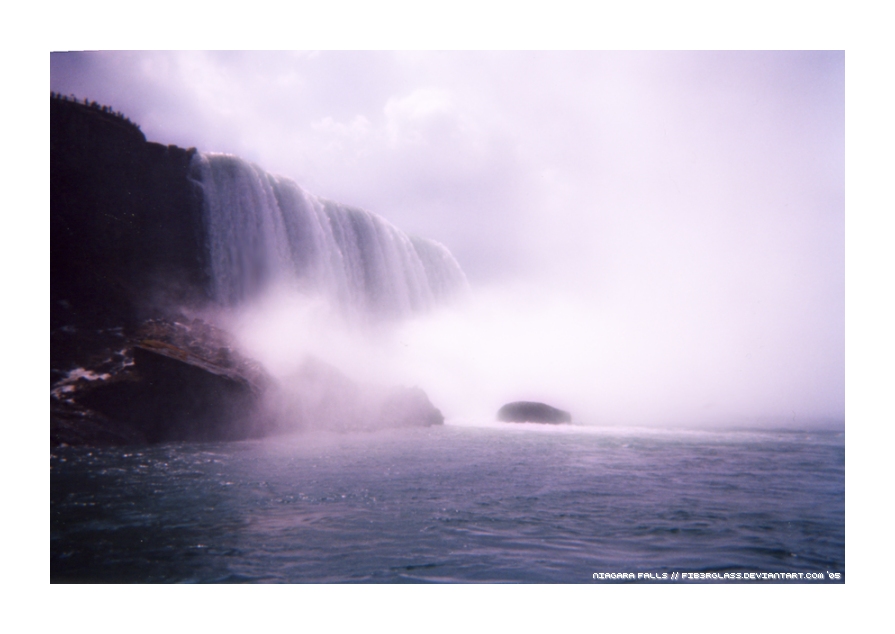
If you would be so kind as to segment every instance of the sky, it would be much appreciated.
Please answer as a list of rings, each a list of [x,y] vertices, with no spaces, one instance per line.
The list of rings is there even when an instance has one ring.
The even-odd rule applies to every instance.
[[[409,325],[401,340],[431,361],[410,363],[416,375],[444,386],[428,388],[448,404],[488,383],[492,388],[474,399],[483,409],[532,395],[550,399],[588,420],[645,423],[651,420],[782,420],[805,423],[844,418],[845,61],[843,52],[321,52],[283,53],[138,52],[52,53],[51,90],[108,104],[140,125],[148,140],[237,155],[294,180],[311,193],[376,212],[405,231],[440,241],[454,253],[480,298],[464,317],[446,315],[435,330]],[[443,368],[461,367],[448,382]],[[465,361],[456,349],[462,337]]]

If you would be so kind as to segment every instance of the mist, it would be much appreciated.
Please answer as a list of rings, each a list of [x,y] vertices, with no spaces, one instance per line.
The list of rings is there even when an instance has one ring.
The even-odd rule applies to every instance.
[[[278,286],[247,305],[215,315],[274,376],[289,377],[309,354],[331,364],[356,381],[422,387],[450,421],[493,420],[498,407],[511,400],[540,400],[571,411],[576,423],[596,425],[840,425],[844,415],[844,57],[841,52],[679,53],[129,53],[56,53],[51,56],[51,90],[108,104],[138,122],[149,140],[237,155],[294,180],[313,194],[375,212],[406,232],[434,239],[450,248],[471,284],[469,296],[448,306],[394,322],[361,323],[341,319],[325,299]]]

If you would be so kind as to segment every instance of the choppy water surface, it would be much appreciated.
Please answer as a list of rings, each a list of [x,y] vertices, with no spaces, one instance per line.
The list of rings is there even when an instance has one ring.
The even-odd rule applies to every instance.
[[[753,571],[844,573],[844,437],[836,432],[612,432],[585,428],[496,425],[485,427],[460,426],[341,435],[300,436],[242,443],[172,444],[140,449],[56,449],[51,458],[51,581],[149,582],[591,582],[594,572]]]

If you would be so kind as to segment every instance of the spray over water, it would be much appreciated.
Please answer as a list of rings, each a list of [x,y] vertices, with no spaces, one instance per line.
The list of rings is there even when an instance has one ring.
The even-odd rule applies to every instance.
[[[447,248],[433,241],[407,235],[374,213],[333,203],[310,195],[289,179],[273,176],[254,165],[229,155],[196,154],[190,172],[202,194],[211,295],[220,310],[214,319],[236,334],[251,355],[263,362],[281,386],[269,407],[286,428],[313,426],[340,429],[362,429],[405,424],[415,417],[427,424],[441,423],[440,415],[411,381],[400,382],[402,389],[389,383],[395,373],[381,373],[382,357],[388,358],[387,334],[399,320],[429,312],[468,293],[466,277]]]

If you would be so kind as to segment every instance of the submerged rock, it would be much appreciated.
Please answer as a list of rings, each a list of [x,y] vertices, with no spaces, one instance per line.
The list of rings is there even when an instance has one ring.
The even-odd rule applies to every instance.
[[[555,424],[570,423],[572,419],[570,413],[539,402],[531,402],[521,401],[507,404],[500,408],[497,414],[497,420],[505,422],[531,422]]]

